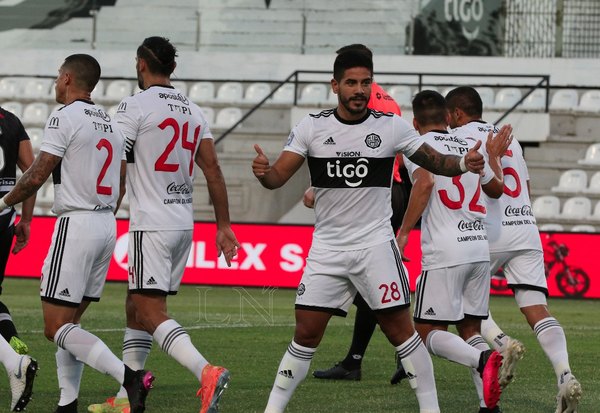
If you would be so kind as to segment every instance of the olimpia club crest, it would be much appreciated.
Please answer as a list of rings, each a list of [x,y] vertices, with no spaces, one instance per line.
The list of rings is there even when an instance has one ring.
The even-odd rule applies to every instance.
[[[381,146],[381,140],[380,136],[374,133],[373,133],[366,135],[365,142],[366,146],[372,149],[375,149]]]

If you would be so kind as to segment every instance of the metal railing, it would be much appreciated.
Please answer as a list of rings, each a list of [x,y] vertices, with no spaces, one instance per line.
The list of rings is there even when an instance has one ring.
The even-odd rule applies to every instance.
[[[496,124],[502,121],[520,105],[531,94],[537,89],[544,88],[546,92],[545,112],[547,113],[549,109],[550,89],[550,76],[545,74],[485,74],[473,73],[469,74],[445,73],[390,72],[377,72],[378,79],[383,78],[388,78],[391,80],[379,83],[384,85],[397,84],[407,84],[411,86],[416,86],[420,91],[426,84],[434,86],[458,86],[455,84],[425,82],[425,78],[466,78],[470,79],[477,78],[514,79],[533,79],[538,80],[534,83],[524,84],[496,84],[488,83],[470,84],[470,86],[477,87],[481,86],[500,87],[518,87],[527,90],[518,102],[508,109],[496,120]],[[297,70],[292,73],[284,80],[276,84],[269,94],[265,96],[262,100],[252,107],[235,123],[220,135],[215,141],[215,145],[222,141],[258,110],[282,87],[286,84],[290,83],[294,83],[294,98],[293,102],[294,106],[298,104],[299,89],[299,85],[316,82],[322,82],[324,76],[331,76],[331,72],[327,71],[309,70]],[[398,79],[400,77],[405,78],[407,77],[416,79],[416,82],[394,82],[394,78]],[[316,81],[316,76],[308,80],[300,79],[306,75],[325,75]]]

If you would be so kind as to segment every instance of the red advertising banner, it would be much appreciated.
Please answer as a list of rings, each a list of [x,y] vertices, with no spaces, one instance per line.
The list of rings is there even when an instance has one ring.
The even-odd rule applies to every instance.
[[[194,238],[182,283],[192,284],[243,286],[262,286],[294,288],[298,285],[310,246],[313,228],[309,226],[287,225],[233,224],[233,228],[241,245],[238,255],[232,262],[232,266],[228,267],[223,259],[216,256],[215,238],[216,228],[215,223],[195,223]],[[541,233],[546,271],[550,295],[556,297],[571,297],[600,298],[600,269],[594,262],[594,254],[600,242],[600,234]],[[55,221],[55,217],[35,217],[32,224],[30,245],[20,253],[10,256],[6,272],[7,276],[38,277],[50,243]],[[117,220],[118,238],[107,280],[127,281],[128,220]],[[413,231],[405,252],[411,261],[406,263],[410,276],[411,290],[414,291],[416,279],[420,273],[420,231]],[[511,294],[501,272],[492,277],[491,294]]]

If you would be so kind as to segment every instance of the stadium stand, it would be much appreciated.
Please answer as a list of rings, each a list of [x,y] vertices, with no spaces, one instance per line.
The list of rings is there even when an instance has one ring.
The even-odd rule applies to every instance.
[[[494,90],[490,87],[477,87],[476,89],[480,95],[481,99],[482,99],[483,107],[492,109],[495,108],[495,95]]]
[[[538,218],[553,219],[560,216],[560,201],[558,197],[551,195],[547,195],[536,198],[532,204],[532,208],[534,215]]]
[[[269,84],[265,82],[256,82],[249,85],[246,89],[244,96],[243,101],[250,104],[259,102],[263,99],[271,92],[271,88]]]
[[[273,96],[269,99],[268,103],[277,104],[288,105],[292,105],[294,101],[295,85],[290,83],[286,83],[274,92]]]
[[[34,152],[34,154],[38,152],[41,145],[43,134],[43,128],[32,127],[31,128],[27,128],[26,131],[30,139]]]
[[[18,117],[20,118],[22,117],[23,109],[23,104],[19,102],[15,101],[9,101],[1,104],[2,107],[6,110],[14,114]]]
[[[589,198],[581,196],[578,196],[567,199],[563,205],[561,215],[560,213],[560,218],[570,220],[575,220],[579,221],[588,219],[590,217],[592,210],[592,204]]]
[[[109,102],[118,103],[122,99],[127,96],[131,95],[133,91],[131,81],[122,79],[118,79],[110,82],[106,88],[104,94],[100,99],[105,102]]]
[[[211,107],[205,106],[200,107],[200,108],[204,117],[209,124],[209,127],[214,124],[215,120],[215,112],[213,108]]]
[[[511,88],[503,88],[498,91],[495,98],[495,103],[494,108],[499,109],[508,109],[511,107],[521,99],[522,95],[521,91],[517,88],[509,87]]]
[[[226,107],[218,111],[215,119],[214,128],[219,129],[225,129],[229,128],[242,118],[243,114],[241,109],[237,107]]]
[[[580,192],[584,191],[587,187],[587,175],[585,171],[578,169],[571,169],[573,170],[568,170],[562,173],[560,177],[559,182],[557,186],[552,187],[552,192]]]
[[[203,104],[210,103],[214,101],[215,93],[215,88],[212,82],[203,81],[194,83],[189,89],[188,96],[191,100],[197,104]]]
[[[51,79],[43,78],[30,78],[25,80],[22,95],[24,99],[29,99],[36,100],[34,99],[48,100],[54,98],[54,92],[52,88],[51,90],[52,81]]]
[[[577,232],[594,233],[596,232],[596,228],[592,225],[586,224],[579,224],[571,227],[570,231],[573,232]]]
[[[305,85],[301,92],[299,101],[297,102],[301,105],[319,105],[325,103],[327,100],[327,95],[328,91],[326,85],[321,83],[311,83],[306,85]]]
[[[20,97],[23,89],[22,78],[8,77],[0,79],[0,99],[6,99],[4,100],[14,99]]]
[[[521,110],[532,111],[541,111],[545,109],[546,105],[546,89],[535,89],[523,102],[521,106]]]
[[[576,89],[558,89],[553,95],[549,107],[550,110],[555,112],[562,111],[573,111],[577,107],[579,98]]]
[[[49,109],[47,104],[43,102],[35,102],[29,104],[24,107],[22,115],[21,120],[25,126],[41,126],[45,125],[49,115]]]
[[[239,104],[243,99],[243,85],[239,82],[225,82],[218,88],[215,100],[215,102],[221,103],[232,104]]]
[[[583,159],[578,160],[578,164],[583,165],[600,166],[600,143],[596,143],[589,146],[586,151],[585,156]]]
[[[579,104],[576,108],[576,111],[583,112],[591,112],[596,113],[600,112],[600,90],[588,90],[582,94]]]
[[[600,171],[596,171],[591,177],[587,188],[584,189],[584,192],[589,195],[587,196],[594,195],[600,195]]]
[[[390,87],[386,90],[391,97],[402,107],[403,106],[410,105],[413,97],[412,91],[410,87],[405,85],[395,85]]]

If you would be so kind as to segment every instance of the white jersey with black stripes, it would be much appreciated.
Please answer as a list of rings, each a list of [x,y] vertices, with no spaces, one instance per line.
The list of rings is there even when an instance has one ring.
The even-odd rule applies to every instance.
[[[391,191],[394,157],[398,151],[410,156],[421,146],[421,139],[414,129],[403,119],[396,115],[369,110],[365,117],[355,122],[343,121],[334,108],[304,117],[290,134],[284,150],[300,154],[307,159],[311,177],[311,184],[315,189],[315,207],[316,221],[313,239],[313,246],[334,250],[356,250],[380,244],[394,238],[390,224],[391,210]]]

